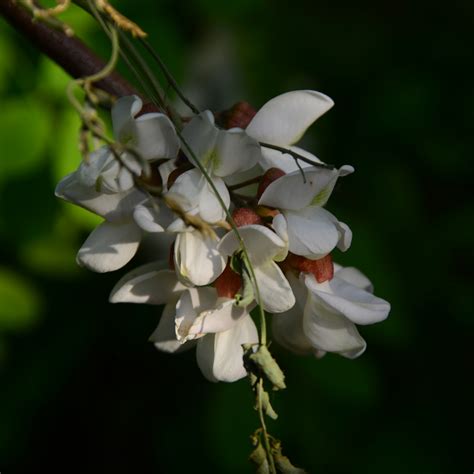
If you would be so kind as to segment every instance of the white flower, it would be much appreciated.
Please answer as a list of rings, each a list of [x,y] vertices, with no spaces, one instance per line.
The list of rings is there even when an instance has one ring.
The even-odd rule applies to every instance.
[[[292,309],[285,313],[273,316],[272,324],[274,337],[282,345],[292,351],[301,354],[309,353],[334,352],[349,358],[356,358],[364,352],[366,344],[356,328],[356,324],[365,325],[376,323],[386,319],[390,310],[390,304],[384,300],[373,295],[371,282],[356,268],[336,266],[334,278],[323,283],[318,283],[312,274],[301,273],[299,279],[290,271],[287,276],[297,298],[297,303]]]
[[[61,180],[56,189],[57,196],[93,212],[105,219],[89,236],[80,249],[77,256],[78,263],[96,272],[107,272],[117,270],[129,262],[136,252],[142,237],[142,230],[150,232],[160,232],[164,230],[158,215],[158,202],[150,199],[134,185],[133,176],[126,168],[120,165],[107,146],[92,154],[88,163],[82,162],[78,169]],[[111,112],[115,135],[120,142],[131,146],[146,160],[176,156],[179,146],[174,127],[164,114],[146,114],[136,119],[134,118],[143,105],[138,96],[130,96],[118,100]],[[125,153],[121,157],[137,174],[141,174],[141,166],[131,154]]]
[[[264,309],[271,312],[285,312],[295,304],[295,299],[290,286],[283,273],[275,262],[284,260],[287,254],[287,244],[271,230],[261,225],[246,225],[239,228],[239,232],[245,244],[251,264],[253,267]],[[232,256],[236,252],[240,250],[240,243],[234,231],[230,231],[220,241],[218,248],[224,255]]]
[[[258,340],[257,330],[246,308],[234,306],[234,299],[219,297],[215,288],[208,287],[196,288],[183,285],[177,278],[175,272],[163,269],[161,264],[150,264],[138,268],[122,278],[111,292],[110,301],[114,303],[119,302],[158,304],[165,304],[160,323],[150,338],[158,349],[173,353],[193,346],[192,341],[197,340],[196,356],[199,367],[208,380],[232,382],[244,377],[246,372],[243,362],[243,353],[242,344],[256,344]]]
[[[260,142],[287,148],[315,161],[319,161],[315,156],[293,145],[301,139],[305,132],[314,122],[334,105],[333,101],[324,94],[309,90],[300,90],[284,93],[272,99],[262,106],[250,122],[245,131],[251,137]],[[288,173],[297,169],[293,158],[279,151],[268,148],[262,146],[260,164],[264,170],[273,167],[277,167]],[[306,163],[300,161],[301,167],[308,167]]]
[[[80,164],[78,171],[78,178],[80,183],[85,186],[95,187],[102,192],[113,193],[129,190],[134,186],[134,176],[141,175],[143,163],[139,160],[149,161],[161,158],[175,158],[179,149],[179,143],[175,129],[169,118],[165,115],[160,113],[148,113],[136,118],[135,117],[142,108],[142,101],[137,95],[119,98],[112,109],[112,121],[114,133],[117,142],[132,147],[138,154],[140,159],[129,151],[123,152],[120,157],[120,163],[107,145],[97,150],[89,156],[89,160]]]
[[[215,126],[213,114],[209,111],[205,111],[192,119],[184,128],[182,133],[183,141],[182,149],[188,158],[191,164],[195,165],[196,158],[207,172],[227,208],[230,204],[230,197],[223,178],[248,170],[256,164],[260,157],[260,145],[241,129],[220,130]],[[205,177],[197,168],[183,173],[179,176],[169,190],[170,194],[178,201],[186,212],[192,214],[199,214],[202,219],[210,223],[214,223],[225,219],[225,211],[222,207]]]
[[[338,221],[335,216],[323,208],[330,196],[338,177],[349,174],[354,171],[351,166],[346,165],[337,170],[314,168],[304,170],[304,179],[299,170],[278,178],[265,189],[258,204],[277,208],[282,212],[273,219],[273,226],[275,230],[282,239],[288,242],[290,252],[312,259],[322,258],[333,250],[336,246],[343,251],[349,248],[352,238],[352,233],[347,225]]]

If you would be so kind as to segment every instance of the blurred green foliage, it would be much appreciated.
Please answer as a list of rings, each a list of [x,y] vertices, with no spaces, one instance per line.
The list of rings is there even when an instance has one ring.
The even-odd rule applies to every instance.
[[[258,107],[270,98],[289,89],[307,88],[320,90],[334,98],[337,106],[312,128],[306,145],[327,162],[353,164],[358,172],[340,183],[328,206],[354,230],[354,244],[347,254],[336,256],[340,263],[357,266],[375,282],[376,292],[394,305],[389,321],[361,329],[369,348],[359,360],[351,361],[329,355],[320,361],[292,356],[272,346],[287,375],[289,389],[274,396],[273,403],[281,418],[269,428],[285,441],[284,447],[294,462],[306,467],[310,473],[449,473],[473,471],[468,417],[473,396],[472,235],[473,226],[472,179],[472,128],[474,105],[472,40],[473,2],[456,2],[447,9],[427,1],[388,3],[267,2],[199,0],[189,2],[122,0],[115,3],[150,33],[150,41],[199,104],[222,109],[243,98]],[[146,341],[160,317],[156,307],[108,305],[107,294],[126,269],[111,275],[90,274],[75,265],[75,253],[98,218],[53,198],[55,183],[78,165],[77,136],[79,122],[63,95],[69,78],[0,20],[0,471],[8,473],[66,470],[72,473],[116,472],[123,473],[251,472],[247,439],[257,425],[247,382],[213,385],[203,380],[191,353],[172,357],[159,353]],[[65,15],[78,34],[106,58],[110,46],[89,17],[75,8]]]

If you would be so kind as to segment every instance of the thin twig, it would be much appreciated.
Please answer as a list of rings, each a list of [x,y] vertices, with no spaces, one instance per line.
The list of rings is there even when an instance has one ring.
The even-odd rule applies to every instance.
[[[166,79],[184,103],[196,114],[200,113],[199,109],[185,96],[178,84],[164,63],[159,55],[149,43],[146,39],[141,38],[140,40],[143,45],[155,60],[162,71]]]
[[[284,154],[288,154],[292,156],[296,160],[300,160],[309,164],[313,166],[331,170],[335,168],[333,164],[329,164],[317,162],[297,153],[290,149],[266,143],[260,142],[259,144],[263,147],[279,151]]]

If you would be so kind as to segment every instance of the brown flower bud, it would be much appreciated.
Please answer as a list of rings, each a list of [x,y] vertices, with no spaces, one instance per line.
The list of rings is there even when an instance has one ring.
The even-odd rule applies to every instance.
[[[238,208],[233,211],[232,216],[234,220],[237,227],[240,227],[245,225],[256,224],[262,224],[262,219],[253,209],[249,208]]]
[[[268,186],[273,182],[287,173],[278,168],[269,168],[261,177],[257,192],[257,197],[260,198]]]

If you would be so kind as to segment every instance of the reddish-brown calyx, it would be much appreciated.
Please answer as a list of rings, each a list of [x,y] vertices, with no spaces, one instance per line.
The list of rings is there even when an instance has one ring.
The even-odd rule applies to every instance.
[[[321,259],[313,260],[300,256],[289,253],[287,258],[284,263],[284,268],[291,268],[301,272],[313,274],[319,284],[331,280],[334,275],[334,267],[331,255],[329,254]]]
[[[261,218],[253,209],[245,207],[241,207],[234,210],[232,216],[237,227],[240,227],[246,225],[257,224],[261,224],[263,223]]]
[[[226,129],[236,128],[234,127],[245,129],[256,114],[256,110],[248,103],[243,101],[237,103],[229,109],[220,113],[216,114],[216,119],[219,125]]]
[[[279,178],[286,174],[282,169],[276,168],[269,168],[261,177],[257,192],[257,198],[259,199],[270,184]]]
[[[219,297],[234,298],[237,293],[242,285],[242,281],[240,275],[235,272],[231,269],[230,264],[227,264],[226,268],[225,268],[223,273],[214,281],[214,286],[216,290]]]

